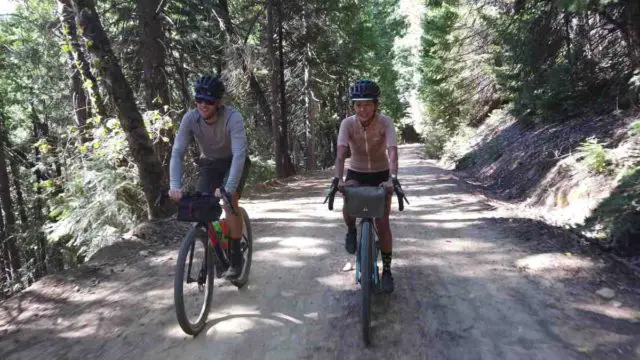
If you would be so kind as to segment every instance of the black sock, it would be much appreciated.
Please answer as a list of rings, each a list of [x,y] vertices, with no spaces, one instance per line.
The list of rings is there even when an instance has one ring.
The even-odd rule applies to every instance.
[[[241,243],[240,239],[232,239],[230,238],[229,240],[231,252],[231,254],[237,254],[241,253]]]
[[[392,258],[392,252],[387,252],[381,251],[382,260],[383,264],[383,271],[390,271],[390,269]]]

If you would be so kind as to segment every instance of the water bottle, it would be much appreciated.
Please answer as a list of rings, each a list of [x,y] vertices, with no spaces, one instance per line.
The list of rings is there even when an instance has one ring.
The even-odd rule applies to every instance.
[[[214,231],[210,232],[211,234],[211,241],[213,245],[215,239],[220,242],[220,247],[214,247],[214,250],[218,259],[215,263],[216,269],[216,276],[220,279],[228,268],[228,264],[226,259],[228,258],[228,225],[226,219],[222,219],[216,222],[212,222],[211,225]]]
[[[228,233],[229,235],[228,223],[226,219],[222,219],[217,222],[215,222],[212,224],[217,236],[218,241],[220,241],[221,247],[224,249],[228,249],[229,244],[228,243]]]

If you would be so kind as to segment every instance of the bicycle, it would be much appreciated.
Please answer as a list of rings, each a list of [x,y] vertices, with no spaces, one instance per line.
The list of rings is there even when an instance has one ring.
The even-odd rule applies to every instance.
[[[347,186],[343,191],[345,199],[344,204],[349,215],[361,219],[359,225],[359,238],[356,258],[355,281],[361,284],[362,303],[361,316],[363,339],[366,345],[370,345],[371,335],[371,298],[372,288],[377,293],[380,289],[380,278],[378,264],[378,259],[380,250],[374,219],[383,217],[388,204],[388,194],[386,188],[369,186]],[[397,196],[400,211],[404,211],[404,201],[409,203],[398,180],[393,179],[393,190]],[[338,181],[335,177],[324,203],[328,203],[329,210],[333,210],[334,195],[338,192]]]
[[[219,235],[224,235],[224,219],[220,219],[222,212],[220,200],[236,215],[238,210],[233,207],[230,196],[223,191],[221,200],[211,194],[193,193],[185,193],[178,205],[178,221],[194,222],[193,226],[182,241],[176,263],[176,270],[174,280],[174,303],[177,319],[180,326],[185,333],[195,336],[203,330],[212,304],[214,277],[221,278],[230,265],[230,247]],[[236,279],[229,281],[239,289],[247,284],[251,266],[252,250],[252,231],[249,216],[244,208],[240,206],[239,210],[243,220],[243,231],[241,240],[241,249],[243,256],[243,265],[241,275]],[[205,295],[202,303],[185,294],[185,290],[200,295]],[[163,203],[168,197],[168,193],[164,190],[156,201],[156,205]],[[194,265],[194,259],[205,260]],[[192,315],[189,310],[196,310]],[[195,304],[195,309],[189,308]],[[222,234],[218,234],[222,228]]]

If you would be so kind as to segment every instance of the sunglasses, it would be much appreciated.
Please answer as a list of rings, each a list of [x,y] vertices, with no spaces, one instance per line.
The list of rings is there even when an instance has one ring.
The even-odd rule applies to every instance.
[[[216,104],[216,100],[197,99],[196,98],[196,103],[203,103],[209,105],[214,105]]]

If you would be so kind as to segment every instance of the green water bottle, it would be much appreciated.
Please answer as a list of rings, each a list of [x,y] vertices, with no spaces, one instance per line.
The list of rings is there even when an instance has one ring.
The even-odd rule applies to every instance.
[[[228,247],[228,224],[226,219],[222,219],[218,221],[213,223],[213,227],[216,232],[218,239],[220,242],[222,248],[226,250]]]

